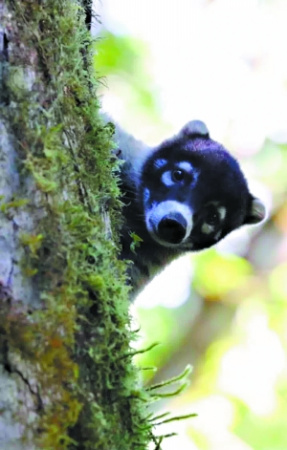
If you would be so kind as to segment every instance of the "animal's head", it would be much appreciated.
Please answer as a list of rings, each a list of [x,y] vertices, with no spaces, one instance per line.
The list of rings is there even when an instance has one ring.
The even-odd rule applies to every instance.
[[[211,246],[235,229],[246,224],[255,224],[263,220],[265,216],[265,208],[260,200],[252,196],[248,189],[247,183],[236,160],[218,143],[210,139],[208,131],[204,123],[197,121],[191,121],[175,137],[162,143],[151,155],[143,166],[139,197],[142,207],[147,231],[156,242],[164,246],[186,250],[199,250]]]

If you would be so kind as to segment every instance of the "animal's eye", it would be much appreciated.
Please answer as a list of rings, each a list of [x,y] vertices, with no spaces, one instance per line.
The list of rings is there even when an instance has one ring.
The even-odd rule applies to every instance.
[[[179,169],[176,169],[172,171],[172,179],[175,183],[178,182],[182,181],[183,180],[185,176],[185,172],[183,170]]]
[[[161,175],[161,181],[168,187],[170,187],[176,184],[178,184],[186,180],[187,178],[187,173],[185,170],[177,168],[179,169],[169,170],[165,172]]]
[[[220,220],[220,215],[217,209],[213,208],[207,212],[205,219],[205,223],[209,224],[207,225],[215,226]]]

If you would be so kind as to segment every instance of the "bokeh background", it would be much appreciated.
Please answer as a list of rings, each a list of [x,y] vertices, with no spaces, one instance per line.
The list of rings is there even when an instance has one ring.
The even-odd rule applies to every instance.
[[[287,442],[287,127],[287,0],[123,0],[95,0],[95,7],[103,24],[95,23],[94,34],[100,37],[95,58],[95,67],[102,81],[99,91],[103,108],[119,123],[137,137],[150,144],[155,144],[175,133],[189,120],[200,119],[206,122],[213,138],[223,143],[240,162],[248,179],[252,192],[264,200],[269,212],[264,224],[235,232],[213,249],[197,254],[187,254],[172,264],[141,293],[132,308],[134,327],[140,326],[140,338],[135,344],[136,348],[145,348],[157,341],[161,343],[150,351],[136,357],[138,367],[157,367],[157,371],[141,370],[143,382],[149,385],[177,375],[190,363],[193,367],[189,385],[180,396],[167,398],[153,405],[159,415],[169,410],[172,416],[197,413],[197,417],[158,426],[157,434],[179,433],[162,442],[162,449],[221,450],[287,450]]]

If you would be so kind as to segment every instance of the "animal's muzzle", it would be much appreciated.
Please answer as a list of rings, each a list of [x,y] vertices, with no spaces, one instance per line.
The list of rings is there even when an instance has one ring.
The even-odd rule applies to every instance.
[[[155,241],[159,244],[168,247],[177,247],[187,240],[190,235],[193,226],[192,213],[192,209],[186,204],[173,200],[167,200],[153,205],[151,209],[146,212],[146,218],[145,216],[147,230]]]
[[[171,244],[177,244],[181,243],[184,238],[186,234],[187,226],[187,222],[185,218],[184,218],[182,214],[175,212],[177,213],[171,213],[166,215],[162,218],[158,224],[157,231],[156,233],[159,238],[164,241]]]

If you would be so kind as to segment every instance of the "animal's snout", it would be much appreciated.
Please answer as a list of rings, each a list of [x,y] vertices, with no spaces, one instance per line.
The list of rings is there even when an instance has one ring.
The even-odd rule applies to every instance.
[[[179,213],[171,213],[164,216],[160,221],[157,228],[157,233],[159,238],[164,241],[173,244],[177,244],[181,243],[184,238],[185,238],[187,226],[187,222],[183,215]]]
[[[146,222],[147,230],[155,241],[161,245],[168,247],[178,247],[189,237],[191,232],[193,223],[192,216],[192,210],[188,205],[174,200],[167,200],[154,205],[146,214]]]

